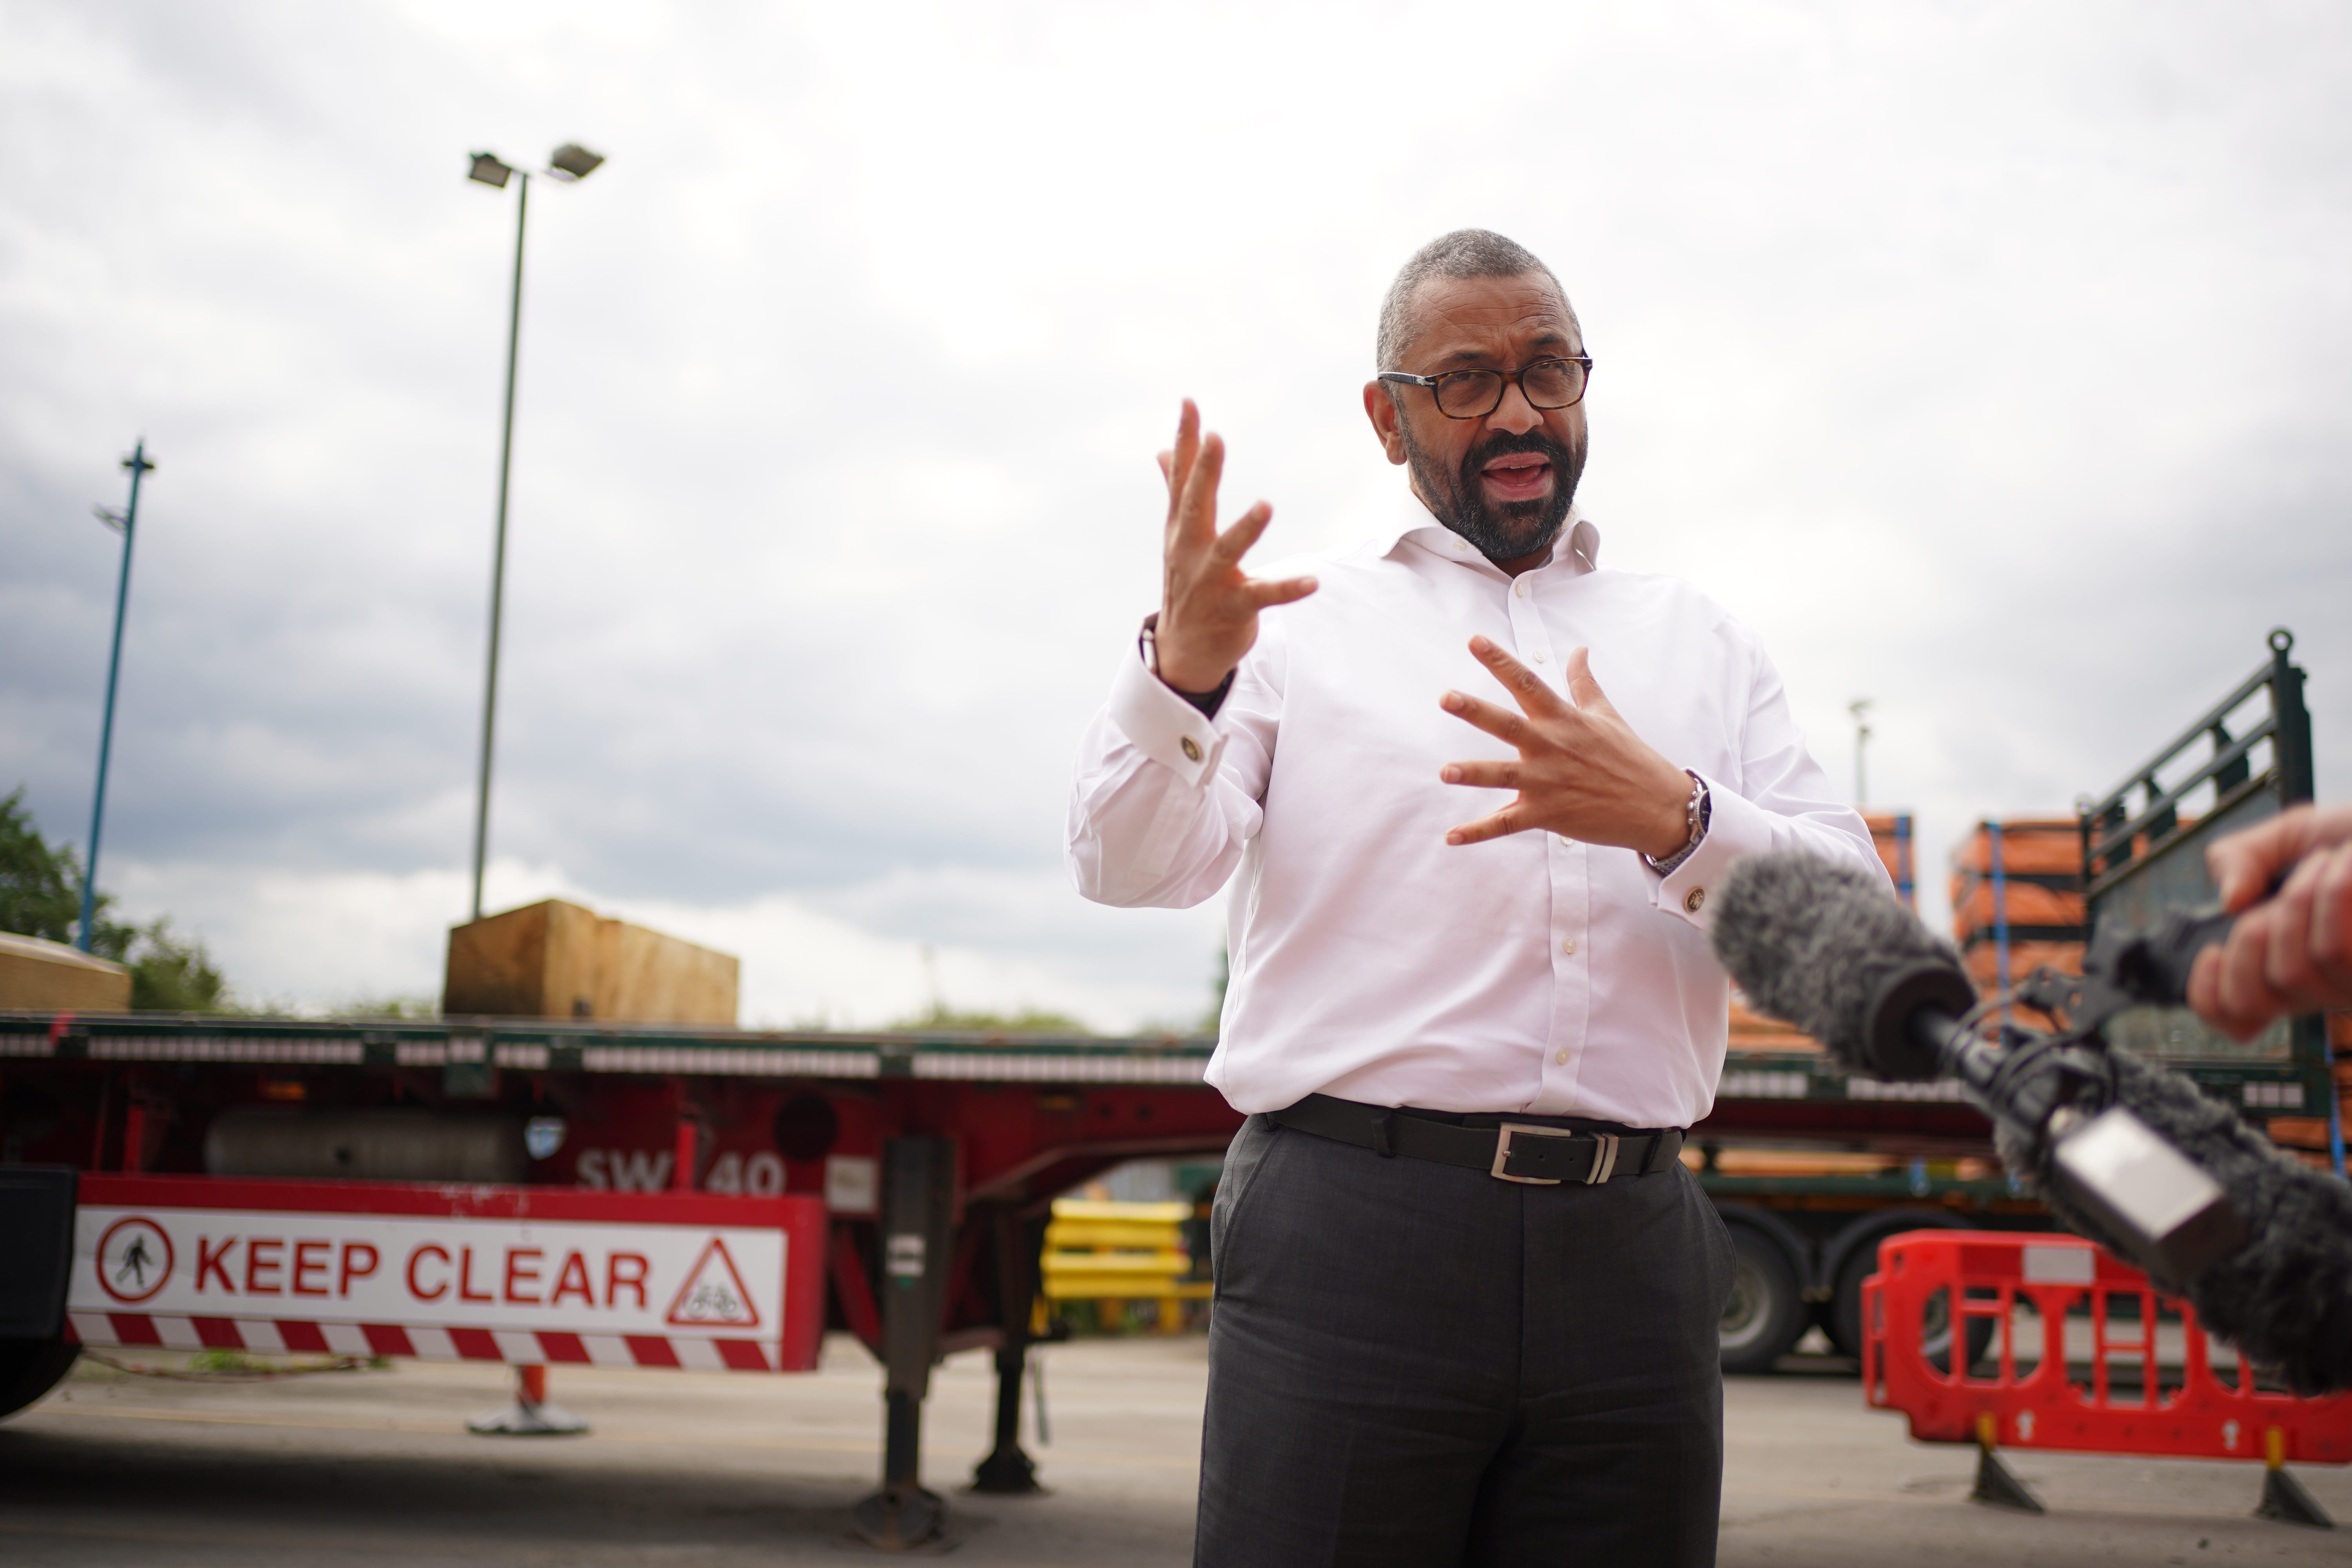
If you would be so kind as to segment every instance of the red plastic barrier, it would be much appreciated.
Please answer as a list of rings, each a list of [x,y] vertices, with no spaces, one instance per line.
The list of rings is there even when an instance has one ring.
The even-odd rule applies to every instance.
[[[1903,1412],[1916,1439],[2033,1448],[2324,1464],[2352,1463],[2352,1392],[2312,1399],[2262,1389],[2243,1357],[2214,1345],[2187,1302],[2155,1291],[2145,1274],[2078,1238],[2040,1234],[1923,1230],[1882,1243],[1879,1271],[1863,1283],[1864,1389],[1870,1405]],[[2041,1333],[2019,1332],[2021,1309],[2038,1315]]]

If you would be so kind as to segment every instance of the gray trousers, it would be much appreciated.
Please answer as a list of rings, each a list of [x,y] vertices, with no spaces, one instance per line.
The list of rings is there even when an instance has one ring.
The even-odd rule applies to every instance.
[[[1732,1276],[1732,1245],[1709,1200],[1680,1164],[1643,1177],[1591,1185],[1522,1186],[1464,1168],[1377,1153],[1251,1116],[1231,1147],[1214,1204],[1212,1251],[1215,1275],[1195,1568],[1453,1568],[1456,1564],[1592,1564],[1613,1568],[1680,1568],[1715,1563],[1722,1458],[1718,1323]]]

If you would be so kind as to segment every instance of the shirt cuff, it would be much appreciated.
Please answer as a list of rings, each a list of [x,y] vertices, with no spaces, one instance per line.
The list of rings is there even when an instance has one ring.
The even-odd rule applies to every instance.
[[[1711,926],[1714,889],[1738,860],[1771,847],[1771,824],[1765,810],[1708,776],[1709,822],[1703,840],[1670,875],[1655,879],[1655,907],[1705,931]]]
[[[1109,700],[1109,716],[1116,727],[1145,755],[1174,771],[1187,785],[1197,788],[1216,767],[1226,738],[1205,714],[1159,679],[1143,662],[1139,648],[1124,658]]]
[[[1229,671],[1213,689],[1200,693],[1187,692],[1170,686],[1171,690],[1199,710],[1205,717],[1213,721],[1232,689],[1238,672],[1237,667]],[[1146,616],[1139,642],[1147,666],[1157,675],[1155,638],[1159,612],[1155,611]]]

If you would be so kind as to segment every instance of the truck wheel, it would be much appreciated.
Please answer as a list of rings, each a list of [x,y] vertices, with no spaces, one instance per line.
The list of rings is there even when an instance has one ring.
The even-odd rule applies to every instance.
[[[0,1420],[37,1402],[61,1381],[80,1353],[81,1345],[62,1341],[0,1339]]]
[[[1751,1226],[1734,1223],[1727,1226],[1735,1252],[1734,1279],[1720,1321],[1720,1364],[1725,1373],[1769,1372],[1801,1334],[1809,1321],[1794,1268],[1775,1239]]]
[[[1841,1267],[1829,1311],[1824,1314],[1824,1330],[1840,1353],[1860,1357],[1863,1341],[1860,1292],[1863,1280],[1877,1270],[1877,1237],[1851,1255]],[[1938,1366],[1945,1365],[1952,1340],[1948,1302],[1941,1316],[1925,1326],[1920,1347],[1924,1355]],[[1981,1359],[1990,1346],[1998,1325],[1990,1318],[1972,1318],[1969,1323],[1967,1353],[1969,1365]]]
[[[1822,1325],[1834,1348],[1843,1355],[1860,1357],[1863,1344],[1860,1290],[1863,1280],[1876,1271],[1876,1239],[1861,1246],[1841,1265]]]

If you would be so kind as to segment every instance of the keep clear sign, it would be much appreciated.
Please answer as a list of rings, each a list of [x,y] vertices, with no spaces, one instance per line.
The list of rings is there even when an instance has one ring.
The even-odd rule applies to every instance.
[[[782,1321],[786,1237],[782,1229],[700,1226],[155,1207],[144,1210],[86,1205],[79,1210],[69,1310],[418,1325],[625,1335],[774,1337]]]

